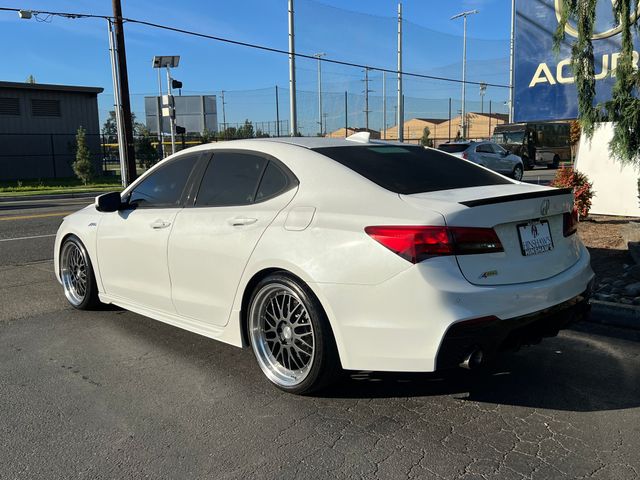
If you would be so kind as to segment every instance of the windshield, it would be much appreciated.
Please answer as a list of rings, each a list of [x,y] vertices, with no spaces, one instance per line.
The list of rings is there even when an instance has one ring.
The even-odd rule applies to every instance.
[[[452,156],[441,151],[419,147],[380,145],[381,146],[333,147],[318,148],[314,150],[340,163],[373,182],[390,191],[401,194],[411,194],[470,187],[505,184],[511,183],[508,179],[477,166],[472,163]]]
[[[512,131],[510,132],[499,132],[494,134],[492,138],[493,141],[500,144],[522,144],[524,141],[525,131]]]

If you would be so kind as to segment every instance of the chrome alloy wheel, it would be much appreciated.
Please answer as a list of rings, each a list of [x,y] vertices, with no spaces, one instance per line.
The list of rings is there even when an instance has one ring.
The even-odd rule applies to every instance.
[[[70,303],[74,306],[79,306],[84,301],[87,294],[88,282],[88,264],[85,252],[75,241],[67,241],[63,246],[60,259],[61,271],[61,277],[65,295]]]
[[[249,328],[252,346],[261,369],[272,382],[283,387],[293,387],[304,381],[311,369],[315,355],[316,342],[314,329],[306,307],[299,295],[292,289],[280,283],[270,283],[260,289],[254,297],[249,314]]]

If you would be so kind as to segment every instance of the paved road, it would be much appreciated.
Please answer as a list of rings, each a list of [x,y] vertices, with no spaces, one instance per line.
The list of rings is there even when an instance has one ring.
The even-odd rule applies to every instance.
[[[521,479],[580,478],[629,479],[640,477],[640,334],[585,324],[531,348],[505,355],[492,371],[483,375],[383,375],[366,372],[352,373],[331,389],[315,397],[296,397],[276,391],[263,378],[250,353],[118,309],[82,313],[68,307],[53,274],[51,260],[33,261],[32,240],[22,240],[26,255],[2,261],[0,275],[0,477],[21,479],[92,478],[410,478]],[[10,224],[23,233],[44,234],[57,226],[58,216],[9,221],[1,220],[3,239],[12,235]],[[79,207],[67,204],[23,210],[51,213]],[[46,218],[52,224],[35,226]]]
[[[537,167],[535,168],[524,172],[523,181],[527,182],[532,183],[547,185],[552,181],[555,176],[557,169],[550,169]]]
[[[81,208],[92,202],[91,198],[48,200],[32,199],[18,201],[6,202],[0,201],[0,265],[22,264],[30,262],[52,258],[55,233],[64,216]]]

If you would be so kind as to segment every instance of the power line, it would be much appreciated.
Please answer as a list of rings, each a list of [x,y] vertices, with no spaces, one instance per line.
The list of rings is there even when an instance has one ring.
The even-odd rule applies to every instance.
[[[183,34],[216,41],[289,56],[289,52],[286,50],[216,36],[147,21],[123,17],[124,22],[132,23]],[[388,68],[378,67],[332,59],[324,57],[320,61],[322,62],[345,66],[397,74],[397,70]],[[75,19],[78,18],[92,18],[109,19],[114,20],[114,17],[99,15],[79,13],[62,12],[40,11],[33,10],[32,13],[36,15],[40,14],[45,15],[58,16]],[[482,82],[470,81],[465,81],[458,79],[403,71],[399,72],[404,76],[449,82],[462,83],[479,86]],[[309,55],[296,52],[293,56],[313,60],[317,60],[313,55]],[[24,11],[24,9],[0,7],[0,11],[8,11],[17,12]],[[488,86],[500,88],[510,88],[508,85],[487,83]]]

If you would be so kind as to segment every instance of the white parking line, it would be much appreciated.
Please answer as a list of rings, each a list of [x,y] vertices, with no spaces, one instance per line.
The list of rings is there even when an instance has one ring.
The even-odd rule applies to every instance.
[[[52,237],[56,236],[56,234],[48,234],[44,235],[40,235],[23,237],[10,238],[4,239],[0,239],[0,242],[17,241],[21,240],[25,240],[41,238]]]

